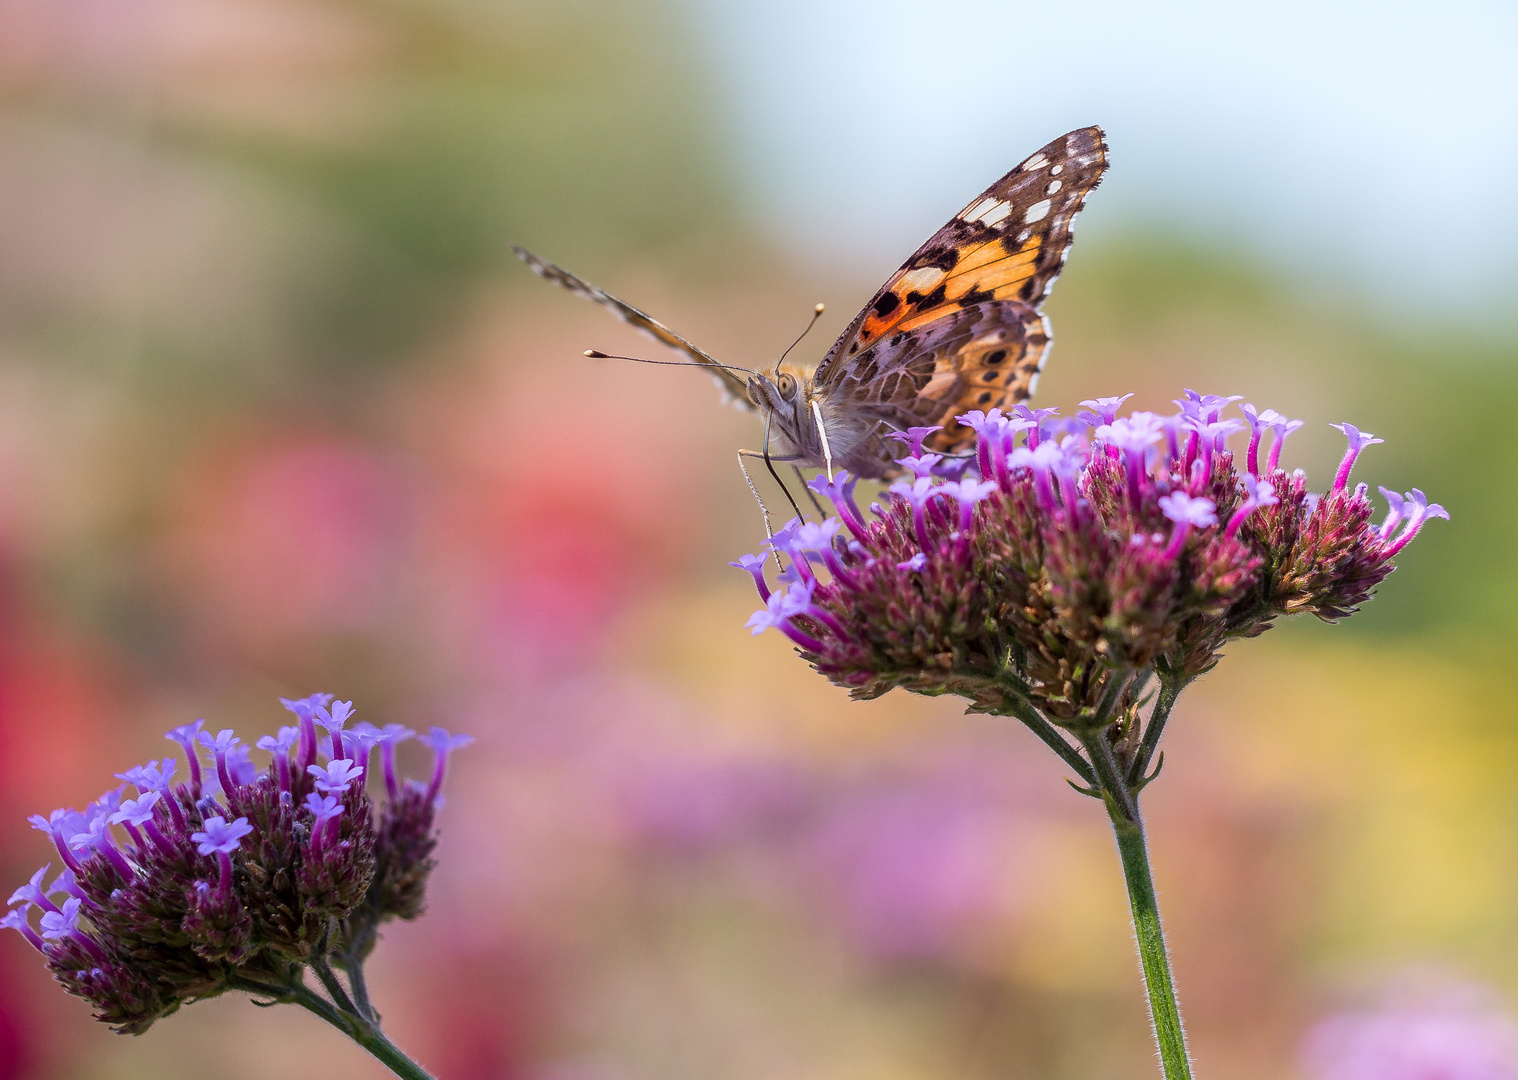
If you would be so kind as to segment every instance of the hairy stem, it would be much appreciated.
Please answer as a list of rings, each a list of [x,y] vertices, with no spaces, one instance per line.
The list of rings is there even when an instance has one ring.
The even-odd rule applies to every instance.
[[[1143,828],[1139,822],[1130,822],[1113,815],[1112,821],[1131,903],[1136,939],[1147,990],[1155,1035],[1166,1080],[1190,1080],[1192,1073],[1149,864]]]
[[[338,1005],[317,993],[304,983],[297,968],[290,974],[288,982],[278,987],[250,980],[236,980],[231,984],[237,989],[274,1001],[299,1005],[352,1039],[403,1080],[435,1080],[430,1074],[391,1042],[373,1021],[350,1008]]]
[[[378,1024],[378,1020],[369,999],[362,963],[350,955],[343,959],[342,966],[347,975],[354,1002],[359,1013],[372,1023]]]
[[[1088,762],[1080,756],[1079,750],[1069,744],[1054,725],[1042,716],[1026,698],[1024,689],[1015,681],[1005,676],[1002,683],[1010,692],[1010,710],[1013,716],[1023,723],[1043,742],[1053,750],[1086,784],[1094,787],[1097,782]]]
[[[1190,1064],[1153,883],[1142,822],[1138,811],[1137,796],[1119,772],[1104,731],[1092,732],[1082,739],[1095,771],[1109,812],[1129,894],[1135,933],[1156,1038],[1165,1080],[1191,1080]]]
[[[1126,779],[1130,786],[1140,785],[1155,752],[1177,698],[1187,683],[1179,677],[1162,676],[1160,692],[1144,732],[1141,744],[1130,765]]]

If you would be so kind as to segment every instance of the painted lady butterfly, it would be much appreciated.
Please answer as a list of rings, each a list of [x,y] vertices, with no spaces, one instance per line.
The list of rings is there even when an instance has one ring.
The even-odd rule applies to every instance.
[[[913,426],[943,425],[925,444],[931,451],[952,454],[966,450],[974,435],[955,418],[967,410],[1009,406],[1030,397],[1051,345],[1051,329],[1040,309],[1064,263],[1072,238],[1072,222],[1108,166],[1102,129],[1088,126],[1055,139],[989,187],[918,249],[890,278],[815,367],[779,362],[771,372],[750,372],[746,381],[735,372],[648,316],[590,284],[518,247],[513,250],[538,274],[611,309],[621,318],[708,369],[727,393],[766,419],[765,459],[827,469],[842,467],[861,478],[888,479],[900,471],[893,460],[901,447],[886,436]]]

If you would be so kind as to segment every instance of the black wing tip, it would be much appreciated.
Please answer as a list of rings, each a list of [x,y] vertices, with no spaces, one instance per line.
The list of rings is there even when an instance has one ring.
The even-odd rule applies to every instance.
[[[510,249],[518,258],[529,266],[535,268],[548,265],[547,261],[529,250],[514,243],[509,243]]]
[[[1104,129],[1096,124],[1072,130],[1050,142],[1041,152],[1047,154],[1051,152],[1070,157],[1094,157],[1104,172],[1109,163],[1109,147]]]

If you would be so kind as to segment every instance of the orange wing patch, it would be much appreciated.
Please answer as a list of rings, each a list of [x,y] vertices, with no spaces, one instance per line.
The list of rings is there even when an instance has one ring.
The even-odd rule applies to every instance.
[[[937,372],[922,393],[945,404],[933,423],[944,427],[927,441],[934,451],[953,453],[969,448],[975,433],[956,418],[973,409],[1005,408],[1028,399],[1035,390],[1037,380],[1051,343],[1045,319],[1037,313],[1018,304],[1019,324],[988,328],[951,355],[935,358],[935,370],[942,366],[944,377],[941,381]],[[939,381],[941,393],[929,394],[935,381]]]

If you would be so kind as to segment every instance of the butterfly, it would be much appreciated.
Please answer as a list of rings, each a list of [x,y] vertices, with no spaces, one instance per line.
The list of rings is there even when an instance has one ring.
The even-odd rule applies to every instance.
[[[940,427],[925,440],[926,450],[951,455],[966,452],[974,433],[956,418],[968,410],[1011,406],[1030,397],[1052,344],[1052,330],[1041,308],[1067,257],[1074,219],[1107,168],[1107,150],[1102,129],[1088,126],[1057,137],[994,183],[942,227],[891,276],[816,365],[778,362],[773,370],[755,372],[723,364],[644,313],[570,273],[513,244],[513,251],[540,275],[615,312],[620,318],[683,354],[685,362],[707,368],[732,399],[766,419],[765,452],[740,451],[740,467],[745,456],[828,470],[843,468],[862,479],[891,479],[901,471],[894,459],[902,449],[890,436],[913,427]]]

